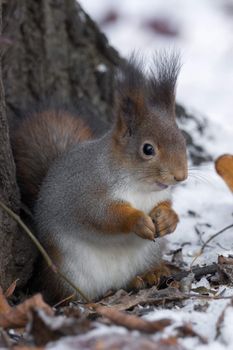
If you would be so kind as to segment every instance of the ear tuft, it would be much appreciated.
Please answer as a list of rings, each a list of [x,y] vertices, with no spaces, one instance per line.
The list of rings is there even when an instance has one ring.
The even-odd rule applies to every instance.
[[[180,60],[180,55],[176,52],[161,51],[161,52],[155,54],[153,61],[153,68],[150,69],[150,77],[149,81],[150,87],[150,99],[153,104],[156,105],[167,108],[174,106],[176,84],[179,72],[181,67]]]
[[[146,109],[146,93],[148,86],[148,82],[145,77],[144,64],[143,58],[138,54],[133,53],[128,61],[124,61],[124,62],[121,66],[117,76],[117,97],[118,113],[125,118],[125,121],[132,130],[134,124],[139,122],[141,118],[144,114]]]

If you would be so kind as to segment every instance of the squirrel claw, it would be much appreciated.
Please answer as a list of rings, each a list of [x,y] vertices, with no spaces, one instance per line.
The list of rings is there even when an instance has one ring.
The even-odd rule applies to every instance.
[[[169,266],[163,261],[162,261],[150,271],[148,271],[145,273],[134,278],[129,285],[129,289],[138,290],[153,286],[154,285],[158,285],[160,281],[162,276],[167,276],[171,275],[171,272]]]
[[[176,213],[171,207],[171,206],[170,202],[162,202],[151,211],[150,215],[153,221],[155,226],[156,238],[161,237],[162,237],[175,231],[177,225],[179,221],[178,215]]]
[[[139,216],[136,221],[133,228],[133,232],[134,232],[139,236],[142,238],[150,240],[154,240],[155,234],[155,226],[150,216],[144,214],[140,216]]]

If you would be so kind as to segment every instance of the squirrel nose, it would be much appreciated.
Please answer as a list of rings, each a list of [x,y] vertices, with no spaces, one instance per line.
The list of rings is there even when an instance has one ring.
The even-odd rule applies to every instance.
[[[174,174],[174,179],[176,182],[180,182],[185,180],[187,177],[187,173],[183,171],[178,171],[180,172],[176,172],[175,176]]]

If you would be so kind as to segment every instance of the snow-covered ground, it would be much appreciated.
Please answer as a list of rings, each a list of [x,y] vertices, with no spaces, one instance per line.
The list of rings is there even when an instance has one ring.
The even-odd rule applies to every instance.
[[[177,48],[181,51],[184,64],[179,79],[177,95],[178,100],[187,107],[199,111],[206,116],[209,122],[208,132],[198,141],[215,157],[225,152],[233,154],[233,34],[233,2],[229,0],[172,0],[168,1],[160,0],[81,0],[83,7],[100,25],[102,29],[106,34],[111,44],[119,50],[123,56],[129,55],[134,49],[142,51],[149,61],[155,49],[160,48]],[[213,164],[208,164],[193,172],[198,179],[191,176],[189,181],[174,192],[174,206],[180,217],[180,224],[176,232],[169,237],[171,250],[183,246],[184,260],[189,266],[205,241],[212,235],[224,227],[233,223],[233,200],[232,195],[223,182],[215,173]],[[209,344],[202,344],[197,338],[182,339],[182,344],[188,349],[205,350],[209,349],[214,350],[233,349],[233,309],[230,305],[226,311],[221,330],[221,335],[215,340],[217,329],[217,321],[229,300],[208,301],[210,305],[203,311],[196,310],[195,305],[206,301],[185,301],[184,307],[169,310],[161,309],[148,314],[147,319],[158,319],[166,317],[175,320],[175,327],[185,322],[190,322],[196,331],[207,338]],[[195,263],[210,263],[216,261],[219,254],[227,255],[233,253],[233,229],[230,229],[212,241]],[[227,287],[222,296],[233,295],[233,289]],[[197,286],[209,287],[207,279],[202,279]],[[112,332],[123,332],[120,328],[112,327]],[[102,333],[111,331],[109,327],[103,326]],[[171,326],[164,337],[174,333]],[[195,212],[195,216],[188,214],[189,209]],[[198,235],[195,228],[201,233]]]

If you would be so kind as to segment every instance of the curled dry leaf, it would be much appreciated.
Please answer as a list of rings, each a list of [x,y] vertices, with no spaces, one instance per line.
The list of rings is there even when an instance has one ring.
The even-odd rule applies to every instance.
[[[18,281],[20,280],[18,279],[16,279],[8,288],[5,293],[6,298],[8,298],[13,295],[14,292]]]
[[[136,330],[147,333],[153,333],[161,331],[172,323],[170,319],[164,319],[156,321],[148,321],[137,316],[133,315],[129,315],[125,313],[109,307],[99,305],[95,307],[96,312],[102,316],[107,318],[112,322],[117,325],[125,327],[130,330]]]
[[[53,311],[51,307],[47,304],[45,303],[40,294],[38,294],[24,301],[24,302],[20,304],[15,307],[13,307],[0,314],[0,327],[5,328],[3,329],[11,328],[15,328],[24,327],[26,324],[28,320],[29,313],[31,310],[39,308],[39,309],[43,309],[47,314],[52,315],[53,315]]]
[[[10,305],[9,305],[5,296],[3,293],[1,286],[0,289],[0,316],[2,313],[6,313],[10,311],[11,309]]]
[[[233,192],[233,155],[229,155],[227,154],[219,157],[215,162],[215,166],[217,173],[221,176],[232,192]]]

